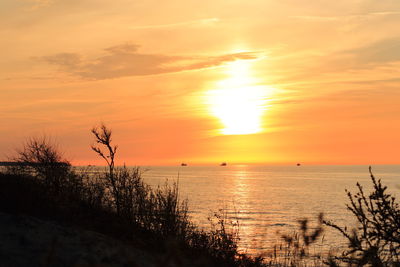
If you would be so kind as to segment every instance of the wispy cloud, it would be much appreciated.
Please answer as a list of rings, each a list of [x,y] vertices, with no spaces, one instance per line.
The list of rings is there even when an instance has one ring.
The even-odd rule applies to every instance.
[[[334,21],[338,20],[343,17],[333,16],[291,16],[290,18],[298,19],[302,20],[313,21]]]
[[[259,53],[253,52],[245,52],[226,54],[214,56],[183,56],[156,54],[147,54],[138,52],[139,45],[127,43],[111,47],[105,49],[102,55],[93,60],[85,58],[79,54],[73,53],[61,53],[53,55],[40,57],[38,59],[59,67],[61,71],[83,78],[97,80],[117,78],[131,76],[137,76],[152,75],[185,71],[202,69],[220,66],[225,63],[237,60],[249,60],[256,59],[260,57]]]
[[[378,64],[397,61],[400,61],[400,38],[394,38],[392,39],[388,39],[377,42],[355,49],[343,51],[344,54],[348,54],[352,55],[362,64]]]
[[[175,23],[170,23],[153,25],[149,25],[135,26],[131,27],[131,29],[161,29],[165,28],[184,27],[193,27],[210,26],[214,25],[219,22],[220,22],[220,19],[216,18],[207,18],[203,19],[195,20],[181,22]]]
[[[43,7],[45,7],[50,5],[55,1],[53,0],[22,0],[25,2],[29,4],[31,9],[37,9]]]
[[[387,11],[383,12],[373,12],[357,14],[352,14],[336,16],[320,16],[306,15],[292,16],[289,18],[300,19],[298,20],[316,21],[320,22],[324,21],[326,22],[337,21],[346,20],[359,19],[376,18],[395,15],[400,15],[400,11]]]

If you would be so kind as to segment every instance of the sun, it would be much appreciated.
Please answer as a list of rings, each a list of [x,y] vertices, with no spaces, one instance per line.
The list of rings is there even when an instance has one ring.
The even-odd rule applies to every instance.
[[[223,127],[219,132],[224,135],[238,135],[253,134],[262,132],[262,119],[267,106],[268,97],[272,91],[270,87],[257,85],[256,79],[251,77],[250,72],[250,66],[251,62],[242,60],[233,62],[229,65],[227,71],[230,78],[220,81],[217,85],[219,89],[207,91],[207,103],[211,114],[220,120]]]
[[[264,112],[264,104],[263,93],[258,87],[243,87],[239,88],[219,89],[218,90],[209,91],[209,103],[212,114],[220,120],[224,127],[221,131],[222,134],[228,135],[251,134],[261,132],[262,128],[262,116]]]

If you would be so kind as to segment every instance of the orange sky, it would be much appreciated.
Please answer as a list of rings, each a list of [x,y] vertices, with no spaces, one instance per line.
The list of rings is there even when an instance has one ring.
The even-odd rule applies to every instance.
[[[0,160],[5,160],[26,137],[45,134],[54,137],[74,164],[100,163],[95,154],[90,150],[92,126],[104,121],[114,132],[114,140],[120,146],[118,162],[142,165],[177,164],[183,161],[193,164],[212,164],[224,161],[231,163],[252,163],[381,164],[400,163],[400,2],[396,0],[347,0],[339,1],[273,0],[231,1],[206,0],[200,1],[184,0],[155,1],[149,0],[1,0],[0,6]]]

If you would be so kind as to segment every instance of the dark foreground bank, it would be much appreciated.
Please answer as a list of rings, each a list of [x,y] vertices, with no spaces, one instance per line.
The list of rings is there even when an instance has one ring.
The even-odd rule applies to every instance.
[[[347,228],[325,220],[322,215],[318,219],[318,227],[310,228],[307,219],[299,220],[299,232],[282,236],[282,244],[271,248],[271,254],[257,257],[251,257],[238,251],[237,242],[239,237],[238,225],[227,220],[224,214],[217,214],[210,221],[210,230],[202,230],[192,223],[188,215],[187,201],[179,199],[178,184],[166,184],[161,187],[153,188],[143,182],[140,168],[115,167],[114,160],[117,147],[111,144],[111,131],[103,125],[92,130],[98,145],[91,148],[107,162],[108,170],[94,175],[90,170],[77,172],[46,139],[30,139],[14,160],[15,164],[7,165],[0,173],[0,266],[211,266],[232,267],[277,266],[400,266],[400,208],[394,197],[387,193],[385,186],[371,174],[373,191],[367,194],[359,184],[356,194],[348,193],[349,200],[348,209],[359,223],[352,228]],[[323,227],[332,227],[341,233],[348,242],[348,246],[340,253],[333,255],[314,254],[312,246],[322,237]]]
[[[143,183],[137,170],[131,171],[122,168],[114,174],[126,180],[124,184],[129,192],[120,193],[120,207],[117,211],[115,198],[107,187],[106,178],[100,177],[90,179],[84,174],[77,174],[71,171],[64,173],[65,177],[55,186],[44,178],[37,177],[33,175],[4,173],[0,173],[0,205],[1,217],[0,222],[2,233],[0,254],[8,257],[1,257],[7,264],[15,260],[15,266],[32,266],[28,262],[45,263],[48,259],[53,264],[40,266],[74,266],[69,263],[82,263],[84,267],[94,263],[104,266],[261,266],[260,260],[248,257],[237,252],[234,233],[229,230],[222,218],[219,218],[210,231],[200,230],[188,220],[185,203],[179,200],[177,187],[166,185],[162,188],[152,189]],[[128,265],[135,261],[135,265]],[[137,260],[132,262],[132,257]]]

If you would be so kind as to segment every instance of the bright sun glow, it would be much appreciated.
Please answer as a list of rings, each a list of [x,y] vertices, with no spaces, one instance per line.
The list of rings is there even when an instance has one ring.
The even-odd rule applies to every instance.
[[[229,78],[218,83],[218,89],[207,91],[207,101],[210,107],[210,112],[222,122],[224,128],[220,132],[225,135],[241,135],[258,133],[262,131],[262,118],[266,109],[267,99],[273,89],[265,86],[255,85],[257,82],[250,74],[250,66],[251,62],[242,60],[243,61],[236,61],[228,65],[228,70]]]

